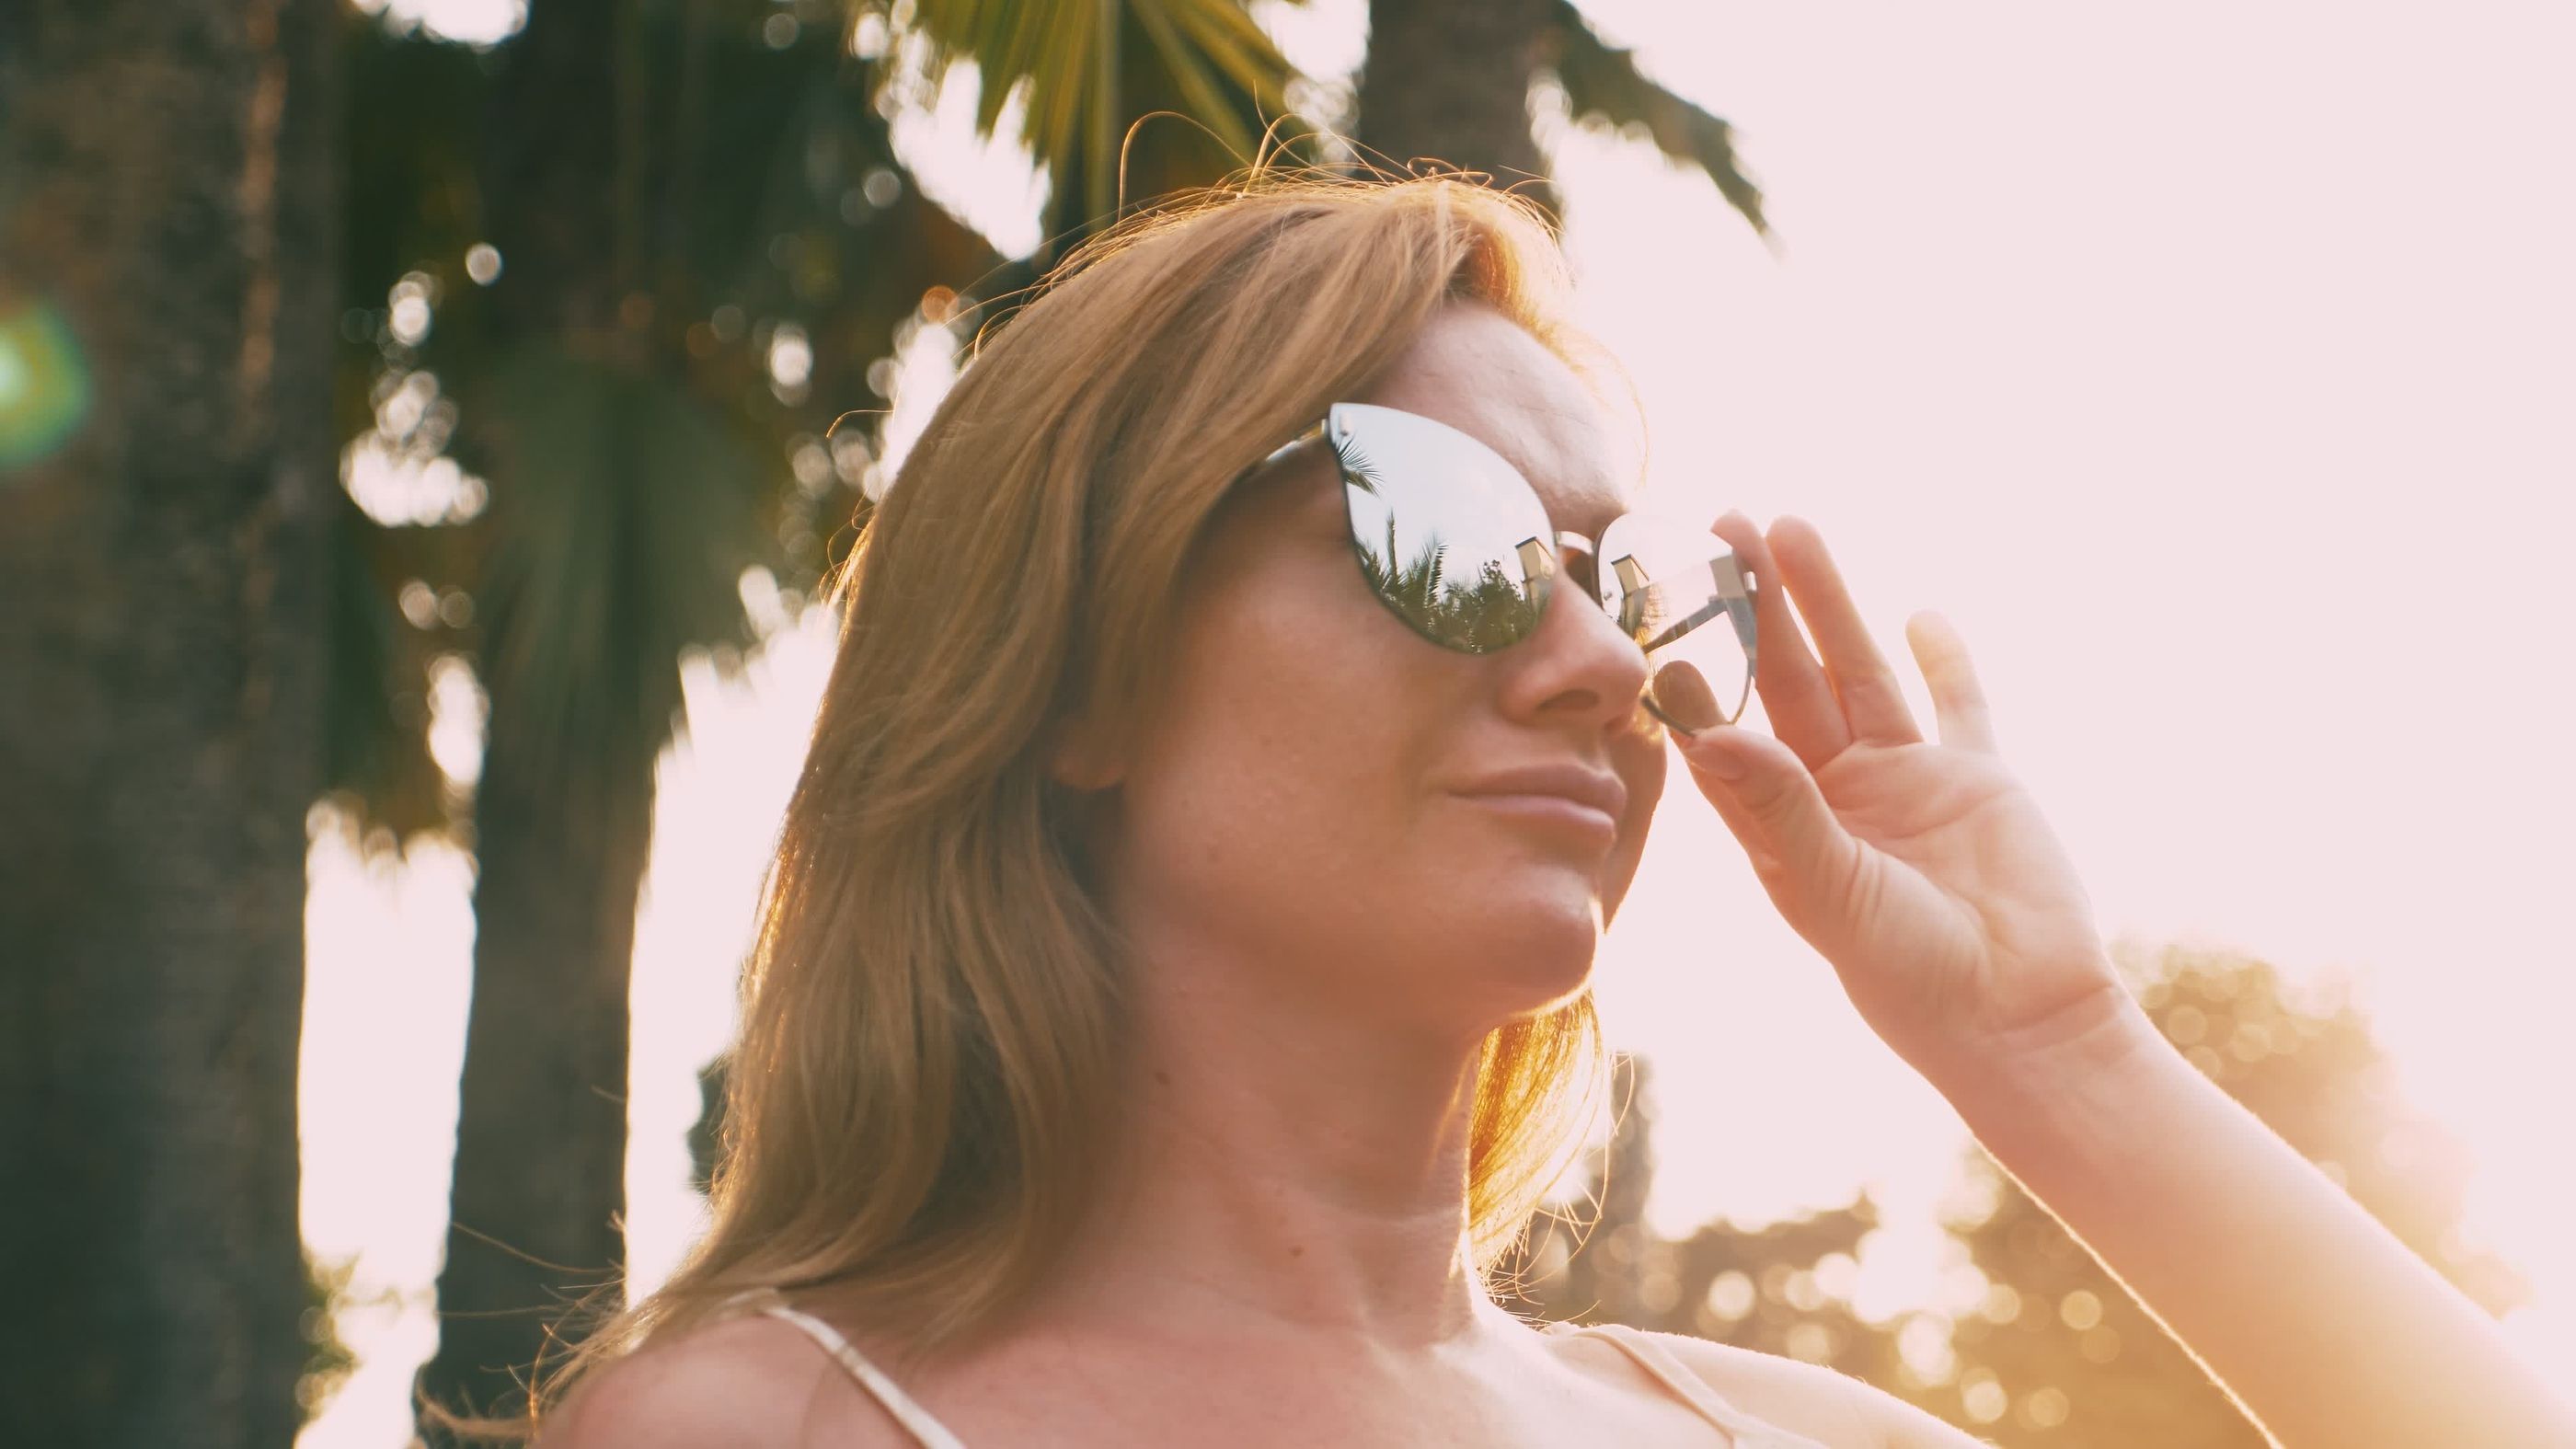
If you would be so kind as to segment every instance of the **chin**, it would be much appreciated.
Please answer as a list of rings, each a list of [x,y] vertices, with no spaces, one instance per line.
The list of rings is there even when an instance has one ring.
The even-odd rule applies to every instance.
[[[1473,949],[1459,953],[1460,969],[1474,972],[1499,1017],[1516,1017],[1547,1009],[1583,990],[1590,982],[1601,936],[1599,906],[1587,890],[1579,894],[1542,892],[1522,896],[1511,908],[1482,911],[1457,937],[1475,941]]]

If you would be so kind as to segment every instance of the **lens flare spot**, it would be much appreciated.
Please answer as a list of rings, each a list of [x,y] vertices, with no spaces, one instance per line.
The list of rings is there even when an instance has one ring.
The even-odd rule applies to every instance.
[[[89,410],[90,382],[77,340],[60,314],[51,306],[37,302],[0,316],[0,469],[25,464],[52,452],[77,429]]]

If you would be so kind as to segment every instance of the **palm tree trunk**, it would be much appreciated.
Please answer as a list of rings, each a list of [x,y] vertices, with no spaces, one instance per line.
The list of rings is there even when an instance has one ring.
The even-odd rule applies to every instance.
[[[632,931],[649,840],[657,735],[651,740],[560,739],[561,730],[498,672],[491,675],[486,755],[474,805],[476,938],[446,1258],[437,1285],[440,1343],[417,1386],[441,1403],[485,1411],[525,1401],[510,1377],[581,1337],[581,1323],[561,1321],[576,1301],[615,1306],[625,1257],[623,1231]],[[506,262],[494,299],[498,342],[545,338],[575,355],[610,358],[627,348],[618,306],[639,284],[641,138],[623,127],[636,121],[632,0],[535,0],[525,28],[506,45],[494,93],[484,185],[489,229]],[[503,472],[493,478],[496,518],[542,482]],[[543,622],[495,620],[484,657],[504,654],[509,630]]]
[[[338,486],[329,387],[335,324],[337,110],[331,68],[341,0],[10,0],[0,18],[0,417],[37,387],[90,391],[87,409],[37,437],[0,427],[0,845],[0,1216],[0,1414],[9,1443],[52,1446],[174,1444],[276,1449],[297,1433],[305,1277],[298,1222],[296,1075],[303,977],[306,813],[319,791],[326,531]],[[29,346],[40,310],[60,324],[51,349]]]
[[[1533,136],[1528,105],[1532,77],[1544,58],[1552,13],[1547,0],[1370,0],[1370,40],[1357,97],[1358,135],[1378,163],[1400,168],[1421,157],[1491,174],[1497,187],[1516,187],[1555,216],[1558,203]]]
[[[476,944],[446,1259],[438,1283],[440,1346],[419,1383],[440,1401],[490,1410],[512,1399],[510,1371],[534,1365],[565,1308],[622,1271],[630,969],[634,919],[650,828],[651,766],[557,772],[518,720],[512,695],[495,691],[491,739],[477,798]],[[574,1324],[560,1329],[559,1345],[581,1336]]]

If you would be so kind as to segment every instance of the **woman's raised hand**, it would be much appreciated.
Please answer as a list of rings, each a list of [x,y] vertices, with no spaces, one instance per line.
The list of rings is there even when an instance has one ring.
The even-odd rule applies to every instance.
[[[1765,535],[1738,511],[1712,525],[1757,577],[1757,685],[1774,736],[1722,725],[1681,744],[1697,784],[1733,832],[1783,919],[1831,963],[1863,1020],[1937,1087],[2077,1036],[2134,1007],[2100,941],[2086,889],[2036,803],[1998,755],[1981,689],[1963,641],[1937,612],[1910,616],[1908,639],[1935,705],[1940,742],[1927,743],[1815,528],[1786,515]],[[1792,596],[1823,658],[1809,649],[1790,614]]]

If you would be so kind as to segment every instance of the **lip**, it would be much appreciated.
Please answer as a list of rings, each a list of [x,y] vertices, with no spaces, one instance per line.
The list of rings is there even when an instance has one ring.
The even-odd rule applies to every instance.
[[[1494,773],[1453,791],[1462,797],[1533,819],[1554,820],[1615,833],[1627,805],[1627,787],[1614,775],[1568,764],[1532,766]]]

